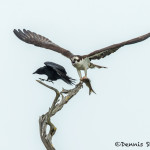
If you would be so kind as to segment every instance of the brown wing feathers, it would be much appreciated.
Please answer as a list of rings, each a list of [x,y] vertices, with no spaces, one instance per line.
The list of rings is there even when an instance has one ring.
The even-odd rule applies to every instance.
[[[90,60],[95,59],[100,59],[106,56],[111,54],[112,53],[113,53],[119,49],[120,48],[126,45],[134,44],[142,41],[145,40],[150,37],[150,33],[146,34],[142,36],[126,41],[121,43],[112,45],[101,49],[99,50],[97,50],[87,55],[82,56],[85,57],[89,57]]]
[[[23,29],[23,30],[22,32],[19,28],[18,30],[14,29],[14,34],[21,40],[27,43],[32,44],[36,46],[42,47],[48,49],[55,51],[62,54],[63,55],[69,58],[70,58],[74,55],[71,52],[63,48],[62,48],[51,41],[47,38],[38,34],[35,33],[28,30]]]
[[[47,38],[45,38],[45,37],[35,33],[28,30],[23,29],[23,31],[19,30],[14,30],[15,35],[20,39],[25,42],[31,44],[35,44],[33,45],[49,49],[57,52],[60,53],[65,56],[69,58],[73,57],[74,55],[69,51],[63,48],[62,48],[51,41]],[[100,59],[115,52],[116,51],[120,48],[126,45],[133,44],[140,42],[150,37],[150,33],[144,35],[127,41],[117,44],[112,45],[93,52],[87,55],[80,56],[83,58],[88,57],[90,60],[95,59]]]

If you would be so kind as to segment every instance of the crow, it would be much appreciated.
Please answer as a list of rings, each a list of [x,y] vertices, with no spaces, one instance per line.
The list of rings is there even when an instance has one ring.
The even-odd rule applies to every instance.
[[[53,81],[55,81],[59,79],[61,79],[68,84],[73,85],[75,83],[75,79],[70,78],[72,77],[67,76],[67,73],[64,67],[60,65],[53,62],[45,62],[45,64],[44,62],[45,66],[41,67],[34,72],[33,74],[38,74],[47,75],[48,79],[47,77],[47,80],[39,78],[40,79],[44,81],[48,81],[53,83]]]

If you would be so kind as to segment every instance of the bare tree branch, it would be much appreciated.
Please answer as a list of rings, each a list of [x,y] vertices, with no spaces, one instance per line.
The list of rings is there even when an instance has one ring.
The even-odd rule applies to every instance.
[[[41,116],[40,115],[39,121],[40,135],[41,139],[47,150],[55,150],[55,149],[52,143],[52,138],[55,133],[57,128],[54,125],[51,121],[51,117],[54,115],[63,108],[64,104],[66,104],[71,98],[77,94],[82,87],[84,81],[76,85],[75,88],[74,88],[70,90],[66,90],[64,89],[60,92],[56,89],[55,88],[48,85],[39,80],[36,81],[48,88],[52,90],[56,93],[56,95],[53,101],[52,105],[49,109],[49,111],[45,114]],[[48,133],[46,133],[47,125],[49,125],[50,129]],[[61,99],[59,99],[59,98],[61,94]],[[63,95],[66,94],[65,96]]]

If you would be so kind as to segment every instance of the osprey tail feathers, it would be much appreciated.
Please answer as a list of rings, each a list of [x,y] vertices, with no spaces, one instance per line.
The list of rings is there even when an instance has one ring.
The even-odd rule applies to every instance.
[[[90,64],[89,68],[94,69],[92,68],[96,68],[95,67],[100,69],[101,68],[106,68],[108,67],[101,66],[91,63]]]

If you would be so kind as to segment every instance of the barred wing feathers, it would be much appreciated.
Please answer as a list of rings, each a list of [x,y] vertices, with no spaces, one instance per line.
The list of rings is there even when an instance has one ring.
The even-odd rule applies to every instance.
[[[100,59],[106,57],[106,56],[111,54],[115,52],[120,48],[126,45],[134,44],[145,40],[150,37],[150,33],[146,34],[142,36],[139,36],[139,37],[126,41],[125,41],[121,43],[116,44],[103,48],[99,50],[97,50],[87,55],[83,55],[83,58],[87,57],[91,60],[96,59]]]
[[[18,30],[14,29],[14,34],[21,40],[27,43],[32,44],[36,46],[52,50],[56,52],[60,53],[68,58],[70,58],[74,55],[71,52],[63,48],[62,48],[51,41],[47,38],[45,37],[35,33],[28,30],[23,29],[23,30],[22,32],[19,28]]]

